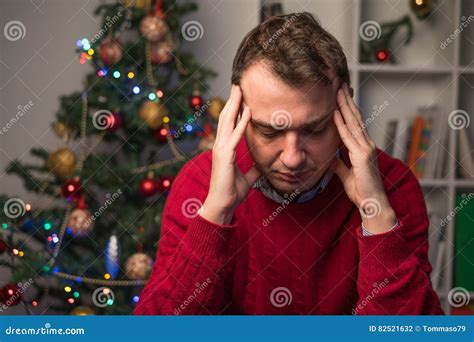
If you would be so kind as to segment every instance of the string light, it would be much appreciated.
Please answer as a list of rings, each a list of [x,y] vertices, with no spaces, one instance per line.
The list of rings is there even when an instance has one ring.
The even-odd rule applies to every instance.
[[[74,303],[74,299],[72,298],[68,298],[68,300],[67,300],[69,304],[73,304]]]
[[[66,286],[65,288],[64,286],[64,291],[68,293],[72,291],[72,290],[70,286]]]
[[[2,223],[2,229],[5,230],[8,228],[8,224],[6,223]]]
[[[134,303],[138,303],[139,299],[139,296],[135,295],[133,298]]]
[[[130,71],[127,75],[127,76],[129,79],[133,79],[135,75],[134,73]]]
[[[114,71],[113,76],[113,77],[117,79],[120,78],[120,74],[121,75],[119,71]]]
[[[79,292],[75,291],[73,294],[73,295],[75,298],[79,298],[80,295]]]
[[[148,96],[149,100],[153,101],[153,99],[154,101],[157,97],[155,93],[150,93]]]
[[[88,55],[92,56],[94,53],[94,51],[91,47],[90,50],[89,48],[87,52],[88,54]]]
[[[12,248],[12,252],[14,255],[18,255],[19,252],[18,249],[14,248],[13,250]]]
[[[169,117],[165,116],[163,119],[164,124],[165,123],[169,123],[170,120]]]
[[[105,274],[104,275],[104,279],[109,280],[111,276],[109,275],[111,274],[107,273]]]
[[[140,88],[138,86],[134,86],[133,89],[133,93],[135,94],[139,94],[140,92]]]
[[[24,252],[23,251],[19,251],[18,254],[19,257],[23,257],[24,256]]]
[[[44,226],[45,231],[46,230],[50,230],[51,228],[51,224],[49,223],[45,223]]]
[[[164,94],[163,91],[159,90],[157,90],[156,93],[158,97],[158,98],[162,98]]]
[[[26,204],[25,207],[26,211],[31,211],[32,207],[31,204],[27,203],[29,204]]]
[[[34,307],[38,306],[38,302],[35,300],[34,299],[31,303],[33,307]]]

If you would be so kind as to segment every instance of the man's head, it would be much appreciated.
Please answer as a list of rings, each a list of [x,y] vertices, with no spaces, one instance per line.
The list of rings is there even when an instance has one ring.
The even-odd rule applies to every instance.
[[[232,84],[240,84],[243,95],[243,102],[251,108],[252,118],[246,132],[246,138],[250,151],[258,169],[279,193],[291,193],[297,189],[302,192],[314,186],[327,169],[340,143],[340,138],[333,120],[333,113],[337,106],[336,96],[338,88],[344,83],[350,84],[346,58],[340,45],[335,38],[321,27],[311,14],[304,12],[272,17],[249,32],[240,45],[233,63]]]

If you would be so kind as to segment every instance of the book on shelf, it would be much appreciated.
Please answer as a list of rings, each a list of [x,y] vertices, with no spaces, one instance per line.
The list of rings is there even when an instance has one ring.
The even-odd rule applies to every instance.
[[[446,242],[444,238],[445,236],[445,227],[442,223],[441,218],[439,214],[435,212],[431,212],[429,215],[429,220],[430,224],[428,232],[428,243],[429,247],[428,252],[428,258],[433,268],[431,275],[431,279],[433,287],[436,291],[440,291],[442,287],[442,274],[444,269],[446,257]]]
[[[454,266],[454,283],[456,287],[462,287],[470,291],[474,291],[474,223],[474,201],[470,192],[469,195],[463,194],[456,195],[455,235]]]
[[[466,128],[458,130],[458,135],[459,146],[458,151],[458,161],[460,166],[459,169],[459,175],[463,178],[471,179],[474,178],[474,168],[472,155],[471,148],[471,144],[469,140],[468,132]]]
[[[417,178],[426,178],[431,179],[443,177],[444,173],[446,155],[447,151],[448,133],[446,121],[447,117],[438,106],[428,106],[418,108],[415,116],[408,116],[392,119],[388,121],[386,129],[387,133],[384,146],[384,150],[394,157],[399,159],[408,165]]]

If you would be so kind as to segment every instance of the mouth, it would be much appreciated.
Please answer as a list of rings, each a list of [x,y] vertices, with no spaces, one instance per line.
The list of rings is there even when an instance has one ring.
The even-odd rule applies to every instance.
[[[287,173],[277,172],[278,177],[282,180],[289,183],[299,183],[305,180],[309,174],[310,170],[302,172],[296,173]]]

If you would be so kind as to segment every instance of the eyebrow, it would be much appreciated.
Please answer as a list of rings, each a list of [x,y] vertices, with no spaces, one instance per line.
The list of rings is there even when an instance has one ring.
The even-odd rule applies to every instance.
[[[320,125],[326,121],[327,121],[327,119],[331,117],[334,111],[337,107],[332,108],[328,113],[321,117],[313,120],[300,126],[292,129],[298,129],[312,127]],[[251,118],[251,122],[253,125],[263,127],[261,128],[276,129],[272,125],[266,122],[257,119]]]

